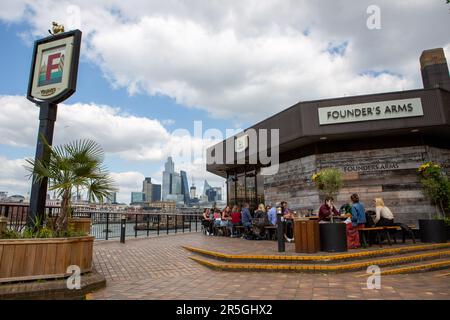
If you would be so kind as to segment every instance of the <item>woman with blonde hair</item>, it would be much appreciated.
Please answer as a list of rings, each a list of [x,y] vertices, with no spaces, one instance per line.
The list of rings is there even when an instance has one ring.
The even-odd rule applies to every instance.
[[[376,210],[375,209],[376,214],[374,218],[374,222],[377,227],[382,226],[393,226],[394,224],[394,218],[393,214],[387,206],[386,207],[382,198],[375,198],[374,203]]]

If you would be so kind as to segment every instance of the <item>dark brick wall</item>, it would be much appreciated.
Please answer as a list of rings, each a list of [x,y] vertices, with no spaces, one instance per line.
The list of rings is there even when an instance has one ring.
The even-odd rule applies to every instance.
[[[409,147],[343,152],[313,155],[281,163],[278,174],[265,177],[265,201],[274,203],[285,200],[289,202],[289,206],[295,210],[300,210],[312,208],[316,213],[322,202],[320,195],[311,181],[312,174],[323,168],[334,167],[341,169],[344,173],[344,186],[338,195],[335,202],[338,207],[346,202],[350,202],[350,195],[357,192],[367,209],[371,209],[372,201],[376,196],[384,199],[386,205],[393,211],[396,221],[417,225],[417,219],[427,217],[435,212],[434,206],[423,195],[418,181],[417,168],[424,162],[429,160],[444,164],[444,168],[450,173],[450,150],[424,146]]]

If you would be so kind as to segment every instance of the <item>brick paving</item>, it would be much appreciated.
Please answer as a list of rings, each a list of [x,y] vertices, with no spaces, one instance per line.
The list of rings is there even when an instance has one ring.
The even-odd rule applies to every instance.
[[[121,244],[117,241],[97,241],[94,246],[94,268],[107,278],[107,287],[91,294],[93,299],[190,299],[194,300],[211,299],[219,300],[260,299],[278,299],[282,300],[301,299],[347,299],[418,299],[422,300],[439,299],[450,300],[450,269],[423,273],[382,276],[380,290],[370,290],[366,288],[366,277],[360,277],[361,273],[327,274],[318,274],[239,272],[224,272],[211,270],[188,258],[194,254],[182,248],[181,245],[196,246],[206,246],[210,248],[222,249],[226,247],[227,251],[234,247],[234,253],[254,253],[277,254],[276,242],[266,241],[252,241],[219,237],[208,237],[198,233],[163,236],[155,238],[126,240],[126,244]],[[287,254],[293,254],[293,244],[286,244]]]

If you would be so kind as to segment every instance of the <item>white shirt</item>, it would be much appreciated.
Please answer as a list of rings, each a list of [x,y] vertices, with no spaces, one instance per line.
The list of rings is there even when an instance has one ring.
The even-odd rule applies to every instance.
[[[382,217],[386,219],[393,220],[394,218],[393,214],[389,208],[385,206],[384,207],[378,206],[376,208],[376,216],[374,220],[375,224],[376,222],[377,224],[381,217]]]

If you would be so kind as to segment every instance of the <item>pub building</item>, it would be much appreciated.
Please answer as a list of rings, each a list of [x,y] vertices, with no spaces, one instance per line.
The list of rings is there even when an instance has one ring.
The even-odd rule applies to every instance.
[[[441,164],[446,174],[450,175],[450,81],[449,72],[443,48],[422,51],[420,61],[423,89],[421,89],[300,102],[250,127],[254,129],[279,129],[279,166],[277,174],[261,175],[262,161],[250,161],[254,153],[263,151],[248,146],[249,137],[244,132],[231,137],[207,149],[208,162],[206,170],[227,179],[227,203],[231,205],[249,202],[252,209],[259,203],[273,203],[287,201],[291,209],[317,212],[323,200],[311,180],[313,174],[327,167],[339,168],[343,173],[344,185],[334,202],[338,206],[350,202],[351,193],[358,193],[366,208],[370,208],[375,197],[381,197],[394,214],[397,222],[416,224],[419,218],[428,218],[430,213],[435,214],[435,206],[422,194],[417,172],[418,167],[425,162],[430,161]],[[232,161],[227,158],[227,149],[231,146]],[[270,144],[266,151],[271,153]]]

